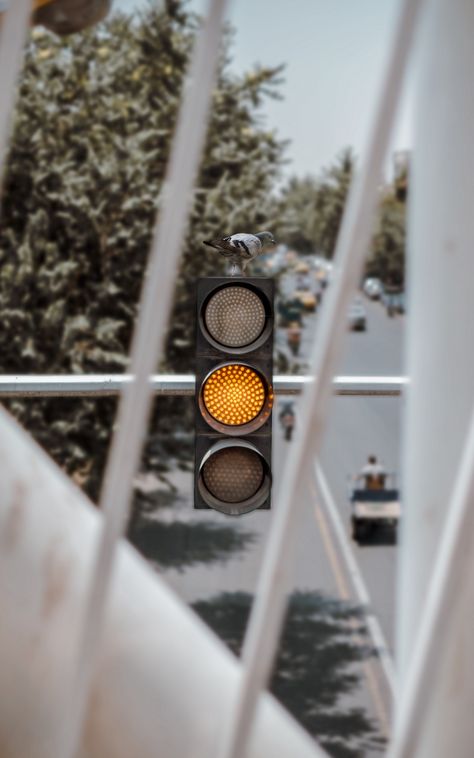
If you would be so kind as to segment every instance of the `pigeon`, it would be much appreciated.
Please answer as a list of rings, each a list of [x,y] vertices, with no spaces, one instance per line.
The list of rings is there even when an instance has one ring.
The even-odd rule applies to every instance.
[[[275,240],[271,232],[264,231],[255,234],[245,233],[238,233],[219,238],[212,240],[204,240],[203,243],[217,250],[224,256],[231,259],[231,273],[234,274],[243,272],[247,264],[263,251],[264,247],[268,245],[275,245]]]

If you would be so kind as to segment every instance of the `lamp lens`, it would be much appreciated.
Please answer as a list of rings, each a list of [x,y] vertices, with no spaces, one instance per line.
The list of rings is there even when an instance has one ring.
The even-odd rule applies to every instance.
[[[247,366],[240,364],[228,364],[212,372],[205,382],[203,388],[203,398],[207,411],[216,421],[231,426],[239,426],[253,421],[260,413],[264,405],[266,393],[263,381],[257,372]]]
[[[221,289],[211,296],[205,309],[204,316],[204,323],[209,333],[214,340],[224,346],[239,348],[247,346],[256,341],[263,331],[266,317],[264,305],[259,296],[249,288],[241,286],[228,286]]]
[[[205,486],[214,497],[223,502],[232,503],[242,502],[254,496],[261,487],[264,477],[264,467],[260,456],[252,450],[239,447],[229,447],[214,453],[205,463],[202,470],[202,476]]]

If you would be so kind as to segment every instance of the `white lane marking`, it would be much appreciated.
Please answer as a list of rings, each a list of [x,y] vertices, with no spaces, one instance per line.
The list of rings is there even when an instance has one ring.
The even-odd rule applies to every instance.
[[[369,633],[377,650],[386,678],[393,696],[395,692],[396,677],[394,664],[379,622],[371,608],[371,603],[369,593],[362,575],[352,551],[344,526],[327,481],[320,465],[316,462],[314,470],[317,483],[341,551],[358,600],[367,608],[367,614],[365,619]]]
[[[315,515],[331,567],[333,571],[339,595],[342,600],[351,601],[352,597],[337,551],[326,516],[318,503],[318,497],[315,484],[311,479],[310,487],[315,497]],[[389,719],[380,690],[378,681],[374,672],[373,661],[363,660],[362,666],[375,710],[384,735],[388,740],[390,733]],[[357,634],[354,638],[361,646],[364,642]],[[349,623],[354,631],[357,625],[354,619]]]

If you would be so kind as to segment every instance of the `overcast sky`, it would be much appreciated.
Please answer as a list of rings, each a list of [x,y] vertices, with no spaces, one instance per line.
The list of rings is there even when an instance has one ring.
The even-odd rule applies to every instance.
[[[269,128],[276,128],[280,136],[292,140],[287,153],[292,162],[285,171],[301,175],[318,172],[332,161],[342,148],[350,145],[360,154],[373,112],[395,20],[400,7],[400,0],[232,0],[229,9],[229,19],[237,31],[231,52],[233,68],[238,72],[246,71],[256,63],[273,66],[284,62],[286,67],[282,89],[283,102],[268,102],[265,112]],[[411,145],[411,114],[409,90],[407,86],[390,153],[395,149],[408,149]],[[145,5],[149,0],[115,0],[114,8],[131,11]],[[191,0],[190,6],[202,13],[207,6],[207,0]],[[387,171],[392,162],[387,155]]]

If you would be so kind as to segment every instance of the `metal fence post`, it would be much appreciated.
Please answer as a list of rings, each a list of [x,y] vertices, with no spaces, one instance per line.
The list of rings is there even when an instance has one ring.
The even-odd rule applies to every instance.
[[[411,218],[409,225],[409,313],[407,343],[407,372],[410,378],[403,449],[404,491],[405,504],[398,591],[398,643],[401,695],[424,605],[425,598],[467,432],[474,395],[474,353],[467,331],[474,323],[474,299],[472,295],[474,276],[473,242],[474,238],[474,151],[471,144],[474,131],[474,92],[471,73],[474,69],[474,6],[470,0],[430,0],[427,4],[419,50],[415,143],[410,185]],[[472,755],[474,724],[471,714],[474,694],[474,658],[463,632],[474,625],[474,592],[465,587],[466,602],[458,614],[455,638],[450,639],[450,650],[442,665],[441,677],[416,756]]]
[[[3,758],[59,758],[61,736],[58,730],[69,695],[84,602],[90,580],[90,567],[103,517],[8,414],[0,408],[0,608],[0,753]],[[103,636],[93,674],[93,695],[86,721],[85,736],[79,756],[90,758],[208,758],[214,752],[220,724],[228,711],[239,679],[239,662],[214,635],[130,546],[122,542],[118,548],[116,565],[106,609]],[[272,697],[265,695],[260,698],[256,725],[247,758],[323,758],[313,740]]]

